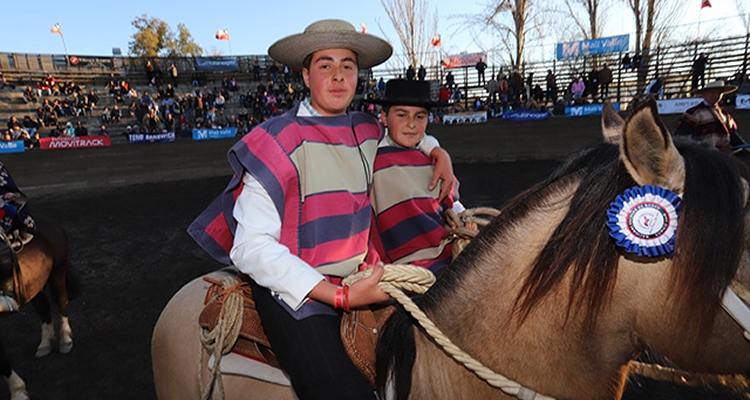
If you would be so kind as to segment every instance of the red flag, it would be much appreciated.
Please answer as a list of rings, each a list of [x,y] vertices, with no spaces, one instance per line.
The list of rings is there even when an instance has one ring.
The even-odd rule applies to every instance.
[[[441,45],[441,39],[440,35],[435,35],[431,40],[431,45],[436,47],[440,47]]]
[[[230,41],[230,35],[228,31],[229,30],[217,30],[215,35],[216,39],[221,40],[225,40]]]
[[[701,9],[705,8],[706,7],[711,7],[711,4],[709,0],[702,0]]]
[[[61,28],[60,27],[59,23],[54,25],[53,25],[50,30],[51,33],[55,33],[60,35],[62,36]]]

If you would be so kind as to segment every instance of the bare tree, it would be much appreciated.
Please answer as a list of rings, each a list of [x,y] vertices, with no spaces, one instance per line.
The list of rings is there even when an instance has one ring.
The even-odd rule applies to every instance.
[[[510,61],[511,65],[520,68],[522,64],[527,31],[527,24],[529,16],[529,12],[532,8],[532,0],[500,0],[499,3],[490,4],[483,19],[486,25],[493,28],[500,34],[500,38],[509,50],[516,50],[511,53]]]
[[[404,51],[406,60],[401,60],[416,68],[421,65],[432,65],[435,60],[431,47],[431,40],[437,33],[437,12],[429,10],[428,0],[380,0],[383,7],[398,35]]]
[[[639,93],[645,84],[651,62],[651,52],[655,43],[659,43],[668,40],[670,35],[669,27],[676,25],[676,21],[684,15],[684,4],[679,0],[623,0],[633,14],[636,31],[635,36],[636,41],[634,50],[642,55],[642,66],[638,71],[638,86]]]
[[[598,38],[602,29],[602,22],[601,17],[604,0],[564,0],[564,4],[568,15],[579,30],[584,40]],[[583,13],[579,12],[582,8]]]

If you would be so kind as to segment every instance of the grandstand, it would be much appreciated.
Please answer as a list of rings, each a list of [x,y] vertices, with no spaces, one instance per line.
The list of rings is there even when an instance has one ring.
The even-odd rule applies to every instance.
[[[691,64],[699,52],[706,52],[711,60],[706,79],[732,79],[740,73],[748,73],[750,35],[698,42],[653,49],[648,71],[641,71],[641,84],[637,71],[625,71],[620,67],[623,53],[523,64],[524,79],[530,71],[534,73],[534,82],[545,88],[544,78],[548,69],[555,71],[559,89],[563,90],[574,76],[589,72],[595,62],[601,65],[607,61],[614,71],[614,81],[610,87],[610,92],[623,108],[627,108],[627,103],[643,92],[643,79],[646,83],[657,73],[665,79],[665,97],[688,97],[690,88]],[[54,75],[58,82],[74,81],[86,93],[93,88],[101,100],[92,116],[77,118],[62,118],[62,122],[81,119],[92,133],[100,125],[98,112],[106,106],[111,108],[114,103],[105,87],[111,75],[124,79],[140,93],[147,89],[154,93],[155,88],[148,86],[144,59],[128,57],[68,57],[60,55],[0,53],[0,71],[8,82],[16,88],[0,89],[0,119],[6,122],[11,115],[21,119],[25,115],[33,115],[37,105],[23,102],[22,89],[26,86],[36,87],[37,82],[48,74]],[[158,58],[155,62],[164,75],[173,62],[179,71],[177,93],[184,94],[196,89],[190,84],[193,74],[201,74],[202,85],[210,89],[219,86],[223,78],[233,77],[240,83],[240,92],[227,103],[226,115],[237,115],[240,107],[237,101],[239,94],[254,91],[258,83],[269,81],[268,67],[274,63],[267,55],[223,57],[236,59],[237,69],[221,71],[200,71],[194,58]],[[474,67],[466,67],[452,70],[457,82],[469,99],[486,96],[486,91],[479,85]],[[371,71],[365,71],[364,80],[390,79],[404,73],[400,71],[376,68]],[[114,144],[127,141],[120,134],[126,126],[138,123],[126,117],[120,123],[108,126]],[[502,69],[507,75],[512,68],[508,66],[490,65],[486,73],[488,79]],[[428,67],[428,77],[443,77],[446,72],[443,68]],[[261,75],[256,79],[254,68],[256,64]],[[437,90],[439,79],[433,86]]]

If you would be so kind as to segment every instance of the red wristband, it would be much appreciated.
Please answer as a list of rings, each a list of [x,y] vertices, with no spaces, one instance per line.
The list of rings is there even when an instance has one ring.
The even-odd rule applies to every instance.
[[[351,312],[349,298],[349,288],[348,284],[343,286],[344,298],[344,305],[343,307],[345,312],[349,313]]]
[[[335,290],[334,305],[333,303],[334,308],[339,309],[344,308],[344,298],[345,296],[344,291],[344,287],[340,286]]]

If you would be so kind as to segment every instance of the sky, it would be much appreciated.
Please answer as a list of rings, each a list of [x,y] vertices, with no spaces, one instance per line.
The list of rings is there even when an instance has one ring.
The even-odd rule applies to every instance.
[[[251,55],[266,54],[268,48],[274,41],[289,35],[302,32],[307,25],[320,19],[335,18],[347,20],[359,29],[363,22],[369,33],[395,41],[399,40],[379,0],[325,0],[287,0],[266,2],[229,0],[197,1],[193,0],[130,0],[107,2],[96,0],[53,1],[47,0],[36,0],[32,3],[16,0],[0,0],[5,17],[0,25],[0,52],[11,52],[47,54],[61,54],[80,55],[110,56],[114,47],[119,47],[125,55],[135,30],[131,21],[143,14],[165,21],[175,32],[179,23],[185,24],[197,44],[207,53],[220,53],[226,55]],[[450,54],[491,50],[494,43],[486,37],[483,44],[473,40],[467,29],[461,29],[459,14],[477,14],[484,8],[488,0],[426,0],[430,8],[438,11],[438,30],[443,42],[442,52]],[[719,19],[729,14],[737,15],[733,0],[710,0],[713,7],[700,9],[700,0],[685,0],[686,5],[691,3],[684,23]],[[605,36],[633,33],[628,12],[614,11],[611,15],[628,15],[628,18],[610,18],[614,23],[605,29]],[[217,29],[229,29],[231,41],[220,41],[215,38]],[[60,24],[63,36],[50,33],[50,29],[56,23]],[[744,33],[741,25],[736,25],[737,35]],[[394,46],[397,53],[401,46]]]

